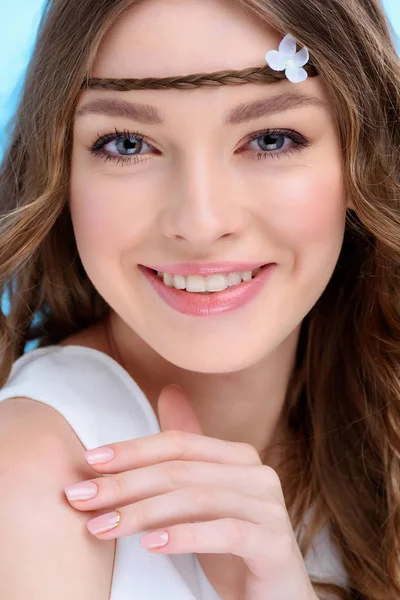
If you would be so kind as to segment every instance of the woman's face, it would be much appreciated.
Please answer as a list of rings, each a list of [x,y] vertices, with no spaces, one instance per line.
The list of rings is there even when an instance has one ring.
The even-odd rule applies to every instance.
[[[78,110],[93,100],[117,100],[151,106],[161,115],[162,122],[143,122],[136,116],[89,113],[75,117],[70,196],[70,207],[78,250],[87,274],[101,295],[125,323],[128,337],[131,328],[160,355],[181,368],[201,372],[231,372],[253,365],[274,350],[296,329],[324,291],[336,265],[343,240],[346,204],[342,176],[341,153],[326,92],[318,76],[296,85],[287,80],[273,84],[247,84],[179,90],[175,89],[135,91],[85,90],[79,99]],[[92,72],[92,77],[121,78],[165,77],[265,65],[264,56],[269,49],[277,49],[283,36],[228,0],[153,0],[133,6],[108,32],[101,45]],[[137,266],[144,265],[215,261],[251,261],[278,263],[264,288],[250,303],[234,311],[203,317],[189,316],[175,310],[161,299]],[[255,115],[238,123],[224,123],[225,116],[240,104],[270,99],[277,94],[291,95],[296,93],[316,97],[322,104],[303,104],[285,111],[283,98],[275,104],[281,112]],[[109,139],[96,156],[87,149],[108,133]],[[116,131],[128,134],[127,143],[116,138]],[[269,138],[267,130],[280,130]]]

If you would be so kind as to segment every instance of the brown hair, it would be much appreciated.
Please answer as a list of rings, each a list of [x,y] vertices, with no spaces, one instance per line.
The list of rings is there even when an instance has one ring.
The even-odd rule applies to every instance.
[[[316,508],[299,547],[304,557],[320,525],[326,522],[349,575],[350,589],[314,581],[315,589],[345,600],[394,600],[400,597],[400,314],[400,229],[399,147],[400,75],[399,60],[394,47],[394,34],[378,0],[235,0],[286,35],[289,31],[301,45],[309,48],[311,58],[330,95],[337,131],[342,149],[346,192],[356,208],[346,214],[346,228],[341,254],[329,284],[302,324],[296,362],[288,388],[285,417],[291,432],[281,478],[286,504],[294,529],[300,524],[312,503]],[[6,293],[11,306],[7,314],[0,311],[0,387],[6,382],[13,362],[23,354],[27,342],[36,339],[41,347],[56,343],[105,316],[109,308],[86,275],[77,251],[67,202],[71,151],[73,115],[83,82],[88,81],[99,43],[112,23],[133,4],[132,0],[48,0],[14,120],[10,124],[10,141],[0,170],[0,293]],[[202,74],[196,85],[216,85],[210,74]],[[283,74],[274,72],[277,81]]]

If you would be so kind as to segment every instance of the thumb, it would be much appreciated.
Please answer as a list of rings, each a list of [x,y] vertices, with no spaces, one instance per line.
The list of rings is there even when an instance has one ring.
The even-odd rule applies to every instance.
[[[197,416],[187,396],[181,387],[176,384],[171,384],[164,387],[161,392],[158,401],[158,412],[161,431],[172,430],[181,430],[199,434],[204,434]]]

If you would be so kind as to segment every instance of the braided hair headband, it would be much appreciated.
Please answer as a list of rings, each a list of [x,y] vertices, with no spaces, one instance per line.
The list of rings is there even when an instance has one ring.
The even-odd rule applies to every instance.
[[[83,82],[81,89],[95,88],[122,91],[152,89],[166,89],[170,88],[181,89],[190,89],[202,86],[237,85],[248,83],[274,83],[285,78],[285,77],[293,83],[299,83],[306,80],[308,76],[313,77],[319,75],[316,67],[309,62],[309,53],[307,48],[303,47],[300,51],[296,52],[296,39],[288,33],[279,44],[279,50],[271,50],[266,53],[265,58],[268,66],[260,67],[253,67],[238,71],[226,70],[206,74],[200,73],[183,76],[177,76],[161,78],[148,77],[141,79],[115,79],[89,78]]]

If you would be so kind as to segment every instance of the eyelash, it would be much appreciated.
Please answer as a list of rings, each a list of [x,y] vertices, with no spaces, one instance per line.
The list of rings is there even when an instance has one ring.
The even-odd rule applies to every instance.
[[[124,156],[113,155],[103,150],[103,147],[107,144],[118,139],[123,139],[136,138],[136,141],[145,141],[145,137],[139,132],[131,132],[127,130],[120,132],[115,127],[115,133],[111,133],[101,136],[98,133],[96,139],[91,146],[86,146],[87,150],[94,156],[102,159],[106,161],[116,161],[118,165],[122,162],[124,164],[137,163],[148,159],[140,158],[147,154]],[[295,131],[290,129],[266,129],[268,130],[259,131],[248,136],[247,143],[264,136],[283,136],[292,140],[296,144],[288,150],[281,150],[273,152],[263,151],[258,152],[250,151],[243,151],[252,155],[258,160],[269,157],[271,158],[280,157],[284,154],[289,155],[293,152],[301,150],[309,146],[308,141],[302,136]],[[152,148],[152,144],[147,144]]]

